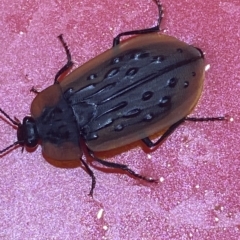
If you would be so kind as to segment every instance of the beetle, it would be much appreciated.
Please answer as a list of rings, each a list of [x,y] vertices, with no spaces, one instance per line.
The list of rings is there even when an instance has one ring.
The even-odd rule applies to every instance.
[[[86,161],[82,159],[82,146],[86,147],[88,155],[101,164],[108,167],[120,169],[135,177],[151,182],[157,181],[141,175],[130,169],[127,165],[105,161],[96,157],[94,153],[113,149],[140,140],[150,149],[161,144],[177,127],[185,121],[205,121],[224,120],[224,117],[210,118],[188,118],[187,116],[196,105],[202,92],[205,68],[204,55],[201,49],[189,45],[173,37],[159,33],[163,12],[160,1],[155,0],[158,10],[158,18],[157,25],[151,28],[120,33],[113,41],[113,47],[78,68],[69,74],[60,82],[60,77],[72,67],[71,54],[61,34],[59,38],[65,50],[67,57],[67,62],[56,74],[54,84],[39,93],[34,90],[37,94],[31,105],[31,116],[24,117],[22,124],[18,119],[13,119],[0,108],[0,112],[13,124],[17,126],[17,141],[0,152],[1,154],[17,146],[29,148],[34,148],[41,142],[43,154],[47,158],[62,162],[79,159],[82,164],[92,179],[90,194],[92,196],[96,181],[94,174]],[[154,133],[166,130],[156,142],[152,142],[149,137]],[[137,35],[124,41],[120,41],[121,36]]]

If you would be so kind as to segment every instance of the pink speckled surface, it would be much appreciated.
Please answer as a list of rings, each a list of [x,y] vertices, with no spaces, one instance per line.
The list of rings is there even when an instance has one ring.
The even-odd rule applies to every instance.
[[[8,240],[37,239],[142,239],[146,240],[155,239],[199,239],[238,240],[240,235],[240,136],[239,132],[240,124],[239,96],[240,92],[240,59],[239,55],[240,41],[240,31],[239,27],[240,11],[239,0],[220,1],[216,0],[208,1],[196,0],[168,1],[164,0],[165,15],[162,26],[168,34],[201,48],[206,52],[206,58],[211,67],[207,74],[202,97],[192,116],[220,116],[227,113],[234,121],[209,123],[185,123],[157,150],[148,154],[143,151],[140,144],[126,147],[126,151],[111,158],[111,160],[128,164],[135,170],[160,179],[160,183],[156,185],[145,184],[125,175],[104,173],[95,169],[97,184],[93,199],[89,197],[90,178],[81,168],[73,169],[59,169],[48,164],[42,156],[40,147],[33,153],[23,152],[18,149],[1,158],[0,167],[0,239]],[[62,32],[72,52],[76,67],[112,46],[112,37],[123,31],[152,26],[156,22],[157,10],[152,0],[91,1],[65,0],[61,1],[37,0],[3,0],[0,4],[1,14],[0,18],[1,44],[0,86],[1,106],[8,113],[21,119],[29,113],[29,107],[34,95],[28,92],[32,86],[43,89],[52,84],[55,74],[65,61],[66,57],[61,45],[56,37]],[[0,120],[0,146],[4,147],[16,140],[16,134],[6,122]]]

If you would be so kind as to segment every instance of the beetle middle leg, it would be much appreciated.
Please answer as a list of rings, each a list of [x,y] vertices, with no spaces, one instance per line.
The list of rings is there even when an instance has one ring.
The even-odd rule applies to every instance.
[[[123,36],[133,35],[140,34],[144,34],[156,32],[159,32],[160,28],[161,21],[163,16],[163,9],[161,4],[159,0],[155,0],[153,1],[157,4],[158,10],[158,16],[159,14],[157,25],[151,28],[136,30],[124,32],[117,35],[113,40],[113,47],[119,44],[120,42],[120,38]]]
[[[151,149],[156,146],[160,144],[169,136],[174,132],[176,128],[186,121],[200,122],[213,121],[222,121],[227,119],[224,117],[215,117],[197,118],[186,117],[182,119],[175,123],[167,129],[167,131],[155,142],[153,142],[147,137],[143,139],[141,139],[144,144],[150,149]]]
[[[67,56],[67,62],[57,73],[54,80],[54,84],[59,83],[58,78],[59,80],[59,78],[62,74],[70,69],[73,65],[72,58],[71,59],[71,54],[67,45],[63,38],[63,35],[62,34],[58,36],[58,37],[64,48]]]
[[[92,170],[91,170],[86,162],[81,158],[80,159],[81,163],[83,164],[87,172],[90,176],[92,180],[91,188],[89,194],[91,196],[93,196],[93,191],[95,187],[96,183],[96,179],[94,174]]]
[[[135,172],[126,165],[112,162],[108,162],[108,161],[97,158],[94,154],[89,148],[88,151],[88,152],[91,157],[96,161],[101,164],[107,167],[115,169],[119,169],[125,172],[126,172],[134,177],[144,180],[148,182],[156,182],[158,181],[152,178],[143,176]]]

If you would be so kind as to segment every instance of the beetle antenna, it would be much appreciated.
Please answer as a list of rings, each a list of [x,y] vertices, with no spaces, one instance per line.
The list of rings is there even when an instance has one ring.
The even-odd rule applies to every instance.
[[[4,153],[5,152],[9,149],[15,147],[13,146],[19,145],[19,141],[17,141],[15,142],[9,146],[2,150],[0,150],[0,154]]]
[[[6,113],[0,108],[0,112],[9,120],[15,125],[18,126],[20,125],[20,123],[14,120]]]

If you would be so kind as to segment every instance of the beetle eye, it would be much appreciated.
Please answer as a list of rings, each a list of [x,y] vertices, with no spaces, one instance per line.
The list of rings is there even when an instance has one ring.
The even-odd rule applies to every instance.
[[[35,147],[38,143],[38,138],[34,138],[32,139],[28,139],[27,143],[26,141],[26,146],[31,148]]]

